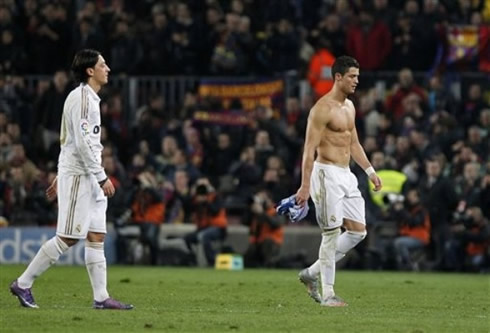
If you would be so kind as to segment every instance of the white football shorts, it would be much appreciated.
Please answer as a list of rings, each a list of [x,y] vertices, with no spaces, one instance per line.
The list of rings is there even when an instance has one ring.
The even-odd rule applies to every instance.
[[[88,232],[106,233],[106,219],[107,199],[96,179],[94,175],[66,175],[58,173],[57,182],[58,212],[57,231],[57,235],[68,238],[85,239]]]
[[[342,167],[334,165],[320,163],[315,161],[314,164],[310,181],[310,195],[315,205],[317,222],[322,230],[327,230],[339,227],[343,224],[343,218],[365,224],[365,203],[358,188],[358,182],[356,176],[352,173],[348,167]]]

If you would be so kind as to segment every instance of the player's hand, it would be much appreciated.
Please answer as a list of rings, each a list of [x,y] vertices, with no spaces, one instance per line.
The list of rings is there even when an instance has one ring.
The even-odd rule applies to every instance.
[[[46,198],[50,201],[54,200],[56,198],[57,194],[57,179],[56,177],[48,188],[47,187],[46,194]]]
[[[382,184],[381,179],[376,175],[378,174],[374,173],[370,175],[369,178],[375,187],[374,186],[374,191],[378,191],[382,188]]]
[[[304,206],[307,202],[310,196],[309,191],[310,190],[304,187],[300,187],[297,192],[295,197],[296,199],[296,203],[302,206]]]
[[[115,189],[110,179],[107,179],[105,183],[101,187],[103,191],[105,196],[110,197],[112,197],[115,193]]]

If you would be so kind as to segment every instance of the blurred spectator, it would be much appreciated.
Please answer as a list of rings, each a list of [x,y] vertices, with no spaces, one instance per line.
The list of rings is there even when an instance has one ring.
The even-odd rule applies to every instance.
[[[331,48],[328,41],[324,39],[320,39],[318,48],[313,55],[310,61],[308,72],[308,80],[314,91],[317,99],[329,92],[333,85],[333,79],[331,71],[335,59],[334,55],[330,51]]]
[[[87,16],[83,16],[82,18],[78,20],[77,25],[74,30],[73,44],[73,48],[72,52],[74,53],[79,50],[87,48],[92,49],[100,50],[104,49],[104,39],[98,27],[92,18]]]
[[[38,185],[39,176],[35,179],[30,179],[26,174],[26,169],[19,164],[13,164],[7,171],[3,186],[1,186],[3,193],[1,193],[2,201],[1,208],[3,210],[0,215],[6,217],[10,225],[15,226],[20,226],[46,224],[53,223],[56,219],[53,220],[55,209],[50,209],[44,194],[44,188]]]
[[[166,168],[162,170],[163,174],[166,179],[174,179],[175,172],[178,170],[185,170],[190,178],[191,183],[194,183],[200,175],[200,171],[193,164],[189,162],[188,158],[184,151],[178,148],[173,155],[170,165],[169,163]]]
[[[23,73],[26,69],[27,57],[22,47],[22,44],[16,39],[19,39],[12,30],[0,30],[0,74],[16,74]]]
[[[38,73],[44,73],[48,74],[52,73],[60,66],[67,64],[69,57],[69,52],[71,48],[66,46],[71,45],[70,26],[67,20],[67,13],[65,8],[61,5],[47,2],[43,5],[40,11],[41,14],[39,22],[35,30],[33,42],[33,48],[34,54],[31,54],[32,58],[36,59],[36,69]]]
[[[490,162],[486,162],[486,171],[483,175],[481,181],[480,187],[481,191],[480,190],[481,195],[480,198],[483,215],[488,219],[490,219]]]
[[[311,31],[312,37],[316,38],[319,48],[323,43],[323,47],[327,47],[327,43],[329,49],[335,57],[345,54],[345,47],[346,39],[345,32],[341,24],[339,16],[333,13],[328,14],[325,18],[319,22],[317,29]]]
[[[217,182],[222,177],[226,175],[231,163],[235,161],[237,156],[236,152],[236,148],[232,146],[232,142],[229,133],[220,133],[217,138],[217,142],[213,142],[208,149],[208,156],[204,158],[206,158],[206,168],[211,179]]]
[[[351,25],[347,31],[347,40],[346,45],[347,53],[355,58],[359,61],[360,67],[364,70],[377,70],[383,67],[391,52],[392,46],[392,38],[388,27],[382,21],[376,20],[371,12],[364,8],[360,10],[358,22]],[[373,53],[371,50],[377,50]]]
[[[419,270],[418,262],[413,259],[414,253],[424,249],[430,243],[430,218],[428,213],[421,203],[419,194],[417,189],[408,189],[404,200],[398,199],[393,199],[390,203],[390,213],[392,220],[398,224],[399,228],[399,236],[394,239],[393,244],[395,251],[395,255],[398,269],[405,270]]]
[[[59,137],[61,120],[63,112],[64,102],[69,93],[72,88],[70,84],[67,72],[63,70],[57,70],[54,75],[48,89],[40,96],[36,103],[35,123],[36,139],[35,144],[42,144],[41,149],[48,151],[54,144],[59,145]]]
[[[442,166],[440,161],[435,158],[425,159],[425,175],[420,181],[419,189],[421,196],[423,205],[429,212],[431,224],[431,242],[433,246],[433,258],[436,265],[441,265],[443,257],[444,245],[448,235],[452,213],[456,207],[458,200],[454,187],[454,183],[448,178],[442,175]]]
[[[176,222],[191,223],[192,205],[193,205],[192,198],[191,189],[191,185],[189,177],[185,170],[180,169],[175,171],[174,178],[174,200],[172,209],[174,209],[174,212],[179,214],[172,219]]]
[[[481,181],[480,176],[480,164],[476,162],[469,162],[464,165],[463,175],[457,177],[455,181],[455,189],[460,199],[460,203],[462,200],[466,206],[480,206],[480,194],[481,190],[479,186]]]
[[[202,31],[199,23],[195,21],[187,3],[181,2],[176,3],[176,13],[174,19],[169,19],[170,23],[170,32],[171,42],[170,47],[172,63],[171,72],[173,74],[177,73],[185,75],[194,75],[200,72],[200,68],[198,67],[199,59],[199,53],[202,41],[201,34]]]
[[[214,266],[214,262],[216,254],[212,241],[222,241],[226,238],[227,224],[227,217],[221,201],[213,186],[212,186],[207,178],[199,178],[196,182],[192,190],[193,198],[192,218],[193,222],[196,226],[196,231],[187,234],[184,238],[189,251],[193,252],[192,245],[197,244],[202,245],[207,262],[209,266]]]
[[[399,119],[403,114],[403,101],[406,97],[412,93],[420,97],[422,103],[426,103],[426,92],[419,86],[414,82],[412,71],[407,68],[405,68],[399,71],[398,78],[398,83],[394,87],[392,95],[387,99],[386,106],[387,111],[394,115],[395,119]]]
[[[247,200],[254,192],[255,186],[260,183],[261,169],[256,162],[256,153],[254,147],[249,146],[243,149],[240,156],[240,160],[233,163],[230,167],[228,172],[233,178],[236,185],[234,193],[234,201],[240,205],[245,205]]]
[[[158,93],[152,93],[149,97],[148,104],[144,105],[137,109],[134,119],[134,124],[132,128],[132,134],[134,137],[147,140],[150,144],[152,150],[158,150],[160,143],[160,138],[166,134],[165,132],[167,121],[169,121],[169,117],[165,107],[165,100],[162,94]]]
[[[146,36],[144,45],[146,57],[143,66],[145,67],[144,72],[148,74],[159,75],[164,75],[170,73],[172,60],[171,59],[170,30],[167,15],[163,12],[163,8],[159,9],[163,5],[157,4],[153,6],[152,19],[152,24],[151,29]]]
[[[395,69],[408,68],[415,70],[421,70],[423,67],[422,58],[417,55],[424,51],[422,49],[422,40],[424,32],[416,28],[414,20],[404,12],[400,12],[398,16],[396,28],[393,34],[393,49],[390,58],[391,68]]]
[[[12,144],[12,148],[7,158],[10,167],[17,167],[22,169],[22,179],[28,186],[32,186],[33,183],[38,180],[40,175],[40,171],[34,163],[26,156],[25,149],[23,144],[19,142]]]
[[[423,123],[424,119],[426,116],[423,109],[421,104],[422,100],[418,95],[414,93],[409,93],[402,101],[402,118],[407,116],[412,118],[415,123]]]
[[[212,51],[211,60],[211,73],[219,75],[244,75],[249,69],[250,56],[253,45],[253,39],[249,29],[249,19],[238,15],[234,13],[228,13],[226,16],[226,23],[225,27],[220,27],[219,36]]]
[[[128,192],[130,190],[129,186],[133,184],[128,183],[124,168],[111,153],[103,156],[102,164],[107,175],[113,184],[116,191],[115,193],[108,202],[107,214],[107,222],[115,222],[118,217],[122,215],[127,208]]]
[[[280,251],[284,238],[284,227],[285,221],[283,216],[276,215],[275,207],[275,203],[270,194],[271,192],[264,190],[260,190],[254,196],[250,198],[250,208],[244,218],[244,224],[249,226],[249,245],[244,256],[245,267],[275,267],[279,260]]]
[[[255,140],[255,146],[254,144],[256,160],[259,167],[263,170],[265,169],[267,159],[272,155],[275,150],[271,143],[269,132],[265,130],[260,130],[256,133]]]
[[[379,150],[379,148],[376,139],[374,136],[365,136],[365,138],[362,145],[365,151],[367,156],[372,156],[370,155],[377,151]]]
[[[12,148],[12,140],[10,136],[5,132],[0,132],[0,169],[4,171],[6,171],[8,164],[8,159],[10,155]]]
[[[438,1],[434,0],[424,0],[422,5],[423,7],[421,13],[420,11],[415,14],[410,14],[411,19],[414,21],[414,28],[417,30],[420,37],[418,48],[421,52],[417,57],[418,58],[417,62],[421,65],[420,70],[429,70],[436,67],[440,60],[440,55],[444,46],[444,38],[441,36],[445,28],[445,21],[444,23],[446,12],[442,9],[443,5]],[[425,54],[424,57],[420,57],[420,54]]]
[[[127,21],[123,19],[119,19],[115,24],[114,32],[110,40],[111,45],[110,56],[111,69],[114,73],[121,74],[134,74],[138,72],[143,61],[143,49],[141,43],[134,35],[132,31],[131,32]]]
[[[265,170],[264,169],[262,180],[262,188],[270,192],[269,196],[276,202],[279,202],[283,198],[287,196],[292,190],[293,181],[287,176],[287,171],[284,166],[284,163],[280,157],[276,155],[273,155],[268,158]]]
[[[28,133],[31,129],[31,124],[33,116],[32,97],[26,86],[26,81],[24,77],[19,75],[7,76],[0,75],[0,113],[5,113],[9,121],[17,122],[21,127],[22,131]]]
[[[396,141],[394,154],[394,159],[396,163],[397,170],[402,170],[405,166],[411,162],[414,156],[413,152],[411,148],[409,139],[405,136],[397,136]]]
[[[463,174],[464,168],[466,163],[473,162],[478,162],[479,158],[477,154],[475,154],[471,148],[467,146],[462,142],[456,142],[453,146],[454,151],[454,155],[451,166],[451,173],[455,176]]]
[[[469,126],[476,123],[478,119],[480,112],[484,109],[489,107],[488,103],[484,99],[482,92],[482,87],[477,83],[473,83],[468,87],[468,91],[466,97],[462,106],[461,112],[457,113],[457,118],[463,126]]]
[[[409,133],[410,143],[412,147],[417,158],[421,163],[432,155],[440,153],[439,149],[429,138],[427,133],[420,129],[413,128]]]
[[[126,117],[126,113],[124,109],[123,95],[117,90],[110,93],[101,105],[101,109],[102,127],[102,135],[106,135],[100,139],[113,142],[117,142],[118,147],[117,152],[121,154],[121,156],[126,156],[129,144],[129,126]],[[104,144],[107,143],[103,141]]]
[[[193,127],[188,128],[184,129],[184,138],[185,144],[186,154],[189,158],[191,164],[197,168],[201,168],[205,154],[203,147],[203,145],[201,141],[199,132]]]
[[[375,19],[383,22],[389,27],[390,31],[394,31],[396,26],[397,17],[397,13],[396,9],[392,5],[388,3],[388,0],[373,0],[373,4],[374,10],[373,12]]]
[[[175,137],[171,135],[167,135],[162,138],[160,148],[160,152],[155,156],[156,167],[159,172],[162,172],[171,164],[175,154],[178,149],[177,141]]]
[[[455,223],[450,227],[451,233],[445,246],[444,269],[460,271],[463,270],[478,271],[482,271],[485,267],[488,268],[488,248],[490,244],[490,225],[483,215],[481,209],[475,206],[470,206],[457,214]]]
[[[151,264],[156,265],[158,261],[160,225],[164,222],[165,212],[166,206],[162,199],[156,190],[158,186],[158,182],[154,174],[147,172],[142,172],[138,177],[139,184],[134,191],[129,203],[130,209],[125,213],[121,217],[117,222],[119,236],[118,237],[118,254],[119,260],[123,263],[129,255],[127,252],[128,241],[127,237],[123,236],[121,229],[128,225],[135,225],[139,227],[139,240],[144,246],[148,246],[149,250]]]
[[[267,38],[266,43],[268,49],[270,53],[269,67],[272,73],[278,73],[296,69],[299,63],[299,55],[298,51],[299,47],[299,42],[298,35],[290,21],[285,18],[281,18],[278,23],[273,26],[271,35]]]
[[[445,111],[455,117],[458,108],[458,104],[455,98],[449,89],[446,89],[443,84],[441,76],[435,75],[430,78],[429,82],[428,99],[428,105],[430,110],[432,114],[441,111]]]
[[[485,138],[485,137],[482,133],[483,131],[477,126],[470,126],[467,131],[467,136],[466,145],[476,154],[480,157],[483,158],[488,155],[490,144]]]

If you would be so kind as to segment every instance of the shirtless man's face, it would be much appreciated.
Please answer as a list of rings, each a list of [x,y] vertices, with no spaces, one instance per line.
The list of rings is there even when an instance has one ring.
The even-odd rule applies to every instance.
[[[358,77],[359,79],[359,69],[354,67],[350,67],[348,71],[342,76],[339,75],[341,74],[336,74],[336,76],[337,84],[342,92],[347,95],[353,94],[359,82]]]

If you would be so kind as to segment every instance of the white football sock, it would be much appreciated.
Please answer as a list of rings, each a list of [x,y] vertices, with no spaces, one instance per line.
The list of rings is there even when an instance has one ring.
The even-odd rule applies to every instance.
[[[69,246],[65,243],[57,236],[55,236],[44,243],[39,250],[27,268],[21,276],[17,280],[19,287],[24,289],[27,288],[31,288],[34,280],[44,272],[58,260],[61,255],[69,249]]]
[[[89,242],[87,239],[85,246],[85,261],[87,269],[91,284],[93,289],[94,299],[99,302],[106,300],[109,296],[107,289],[106,261],[104,250],[104,242]]]
[[[322,285],[323,299],[327,299],[329,297],[334,296],[334,292],[333,287],[335,280],[335,253],[336,249],[337,239],[339,237],[340,229],[336,229],[325,232],[322,233],[322,241],[319,252],[320,270],[321,281]]]
[[[365,238],[367,233],[366,231],[361,232],[351,231],[346,231],[338,237],[336,254],[335,255],[335,261],[337,262],[342,259],[349,250],[353,248]],[[310,276],[316,277],[320,272],[320,261],[318,260],[308,268],[308,272]]]
[[[365,238],[368,232],[364,231],[360,232],[347,230],[338,238],[337,247],[335,257],[336,262],[343,258],[349,250],[353,248]]]

